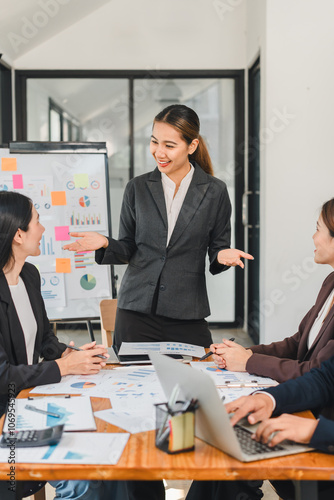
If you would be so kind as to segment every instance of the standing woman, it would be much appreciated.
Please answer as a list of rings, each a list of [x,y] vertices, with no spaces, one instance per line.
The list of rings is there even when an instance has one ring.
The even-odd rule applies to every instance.
[[[203,140],[199,133],[200,125],[196,112],[184,105],[171,105],[159,113],[154,120],[150,146],[150,150],[157,165],[155,170],[130,180],[126,187],[121,210],[119,236],[118,240],[95,233],[70,233],[78,240],[64,247],[70,250],[96,250],[96,261],[100,264],[128,264],[119,292],[114,343],[119,346],[123,341],[173,341],[190,343],[206,347],[211,344],[211,334],[204,318],[210,314],[205,277],[205,260],[207,251],[210,259],[210,273],[217,274],[232,266],[245,267],[240,258],[253,259],[250,255],[235,249],[230,249],[230,224],[231,206],[225,183],[214,177],[210,156]]]
[[[72,374],[81,374],[88,375],[98,373],[105,364],[96,354],[103,354],[108,356],[104,347],[95,347],[95,343],[83,345],[84,352],[73,351],[58,341],[49,324],[40,290],[40,276],[35,266],[25,261],[28,256],[36,256],[40,254],[39,244],[45,229],[40,223],[38,214],[30,199],[20,193],[0,191],[0,416],[4,413],[10,392],[17,394],[22,390],[33,386],[59,382],[62,376]],[[93,500],[104,497],[105,492],[112,493],[123,484],[117,482],[53,481],[53,485],[56,489],[57,498]],[[19,486],[24,496],[30,495],[42,487],[44,483],[32,482],[23,482]],[[7,482],[0,482],[0,499],[10,499]],[[39,362],[39,358],[44,358],[44,362]],[[116,499],[112,494],[109,499]]]

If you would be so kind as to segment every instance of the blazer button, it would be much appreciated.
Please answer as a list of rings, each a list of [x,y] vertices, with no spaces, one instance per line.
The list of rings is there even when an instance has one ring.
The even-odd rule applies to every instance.
[[[166,258],[165,256],[162,256],[161,259],[162,262],[165,262]]]
[[[164,286],[166,285],[160,285],[159,287],[160,291],[164,291],[166,287]]]

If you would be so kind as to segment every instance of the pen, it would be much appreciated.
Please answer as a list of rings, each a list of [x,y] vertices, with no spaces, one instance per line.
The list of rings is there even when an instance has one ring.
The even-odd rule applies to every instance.
[[[83,351],[85,350],[74,346],[73,346],[65,344],[67,348],[69,348],[73,350],[79,351]],[[97,354],[93,356],[98,357],[102,359],[108,359],[107,357],[100,354]]]
[[[206,359],[213,354],[215,354],[211,351],[209,351],[209,352],[200,358],[199,361],[202,361]],[[233,337],[229,339],[229,341],[233,341],[236,339]]]
[[[28,400],[34,400],[48,398],[51,396],[28,396]],[[71,396],[70,394],[65,394],[67,395],[52,395],[52,398],[64,398],[68,399],[72,397]]]
[[[55,417],[56,418],[60,418],[60,415],[56,413],[55,413],[45,410],[37,408],[31,405],[25,405],[25,409],[39,413],[45,414],[49,416]]]

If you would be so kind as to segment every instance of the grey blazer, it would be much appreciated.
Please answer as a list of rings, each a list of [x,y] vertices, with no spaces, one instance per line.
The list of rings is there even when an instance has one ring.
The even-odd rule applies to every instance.
[[[167,214],[160,172],[157,168],[152,172],[134,178],[126,186],[121,210],[119,240],[110,238],[109,247],[96,251],[96,261],[100,264],[129,264],[122,281],[118,301],[119,308],[150,314],[155,290],[159,286],[156,314],[178,319],[200,319],[210,315],[205,276],[205,258],[208,251],[210,263],[210,272],[215,275],[229,267],[218,264],[217,259],[218,250],[230,248],[230,225],[231,205],[225,183],[218,179],[205,173],[196,163],[195,171],[170,240],[167,247]]]

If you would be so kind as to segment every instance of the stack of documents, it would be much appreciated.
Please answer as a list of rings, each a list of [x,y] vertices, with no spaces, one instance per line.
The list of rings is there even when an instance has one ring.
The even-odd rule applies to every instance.
[[[166,354],[183,355],[201,358],[205,353],[204,347],[199,346],[195,345],[177,342],[137,342],[139,343],[131,342],[123,342],[118,352],[119,356],[128,356],[133,355],[148,354],[151,352],[158,352],[161,354]]]
[[[255,390],[264,389],[278,384],[278,382],[270,378],[253,375],[246,372],[234,372],[219,368],[212,362],[192,362],[191,366],[196,369],[202,371],[212,378],[216,386],[222,400],[225,404],[234,400],[242,396],[246,396],[254,392]]]
[[[41,429],[61,424],[65,425],[64,431],[92,431],[96,430],[95,420],[93,414],[90,399],[89,397],[62,398],[48,397],[30,400],[26,399],[16,399],[16,408],[15,412],[16,418],[16,430]],[[8,422],[6,418],[3,430],[8,431]]]
[[[126,445],[130,435],[126,433],[74,433],[70,432],[63,435],[60,442],[56,445],[28,448],[15,448],[15,459],[16,463],[39,463],[62,464],[105,464],[116,465]],[[0,448],[0,462],[7,463],[10,451],[10,448]]]

